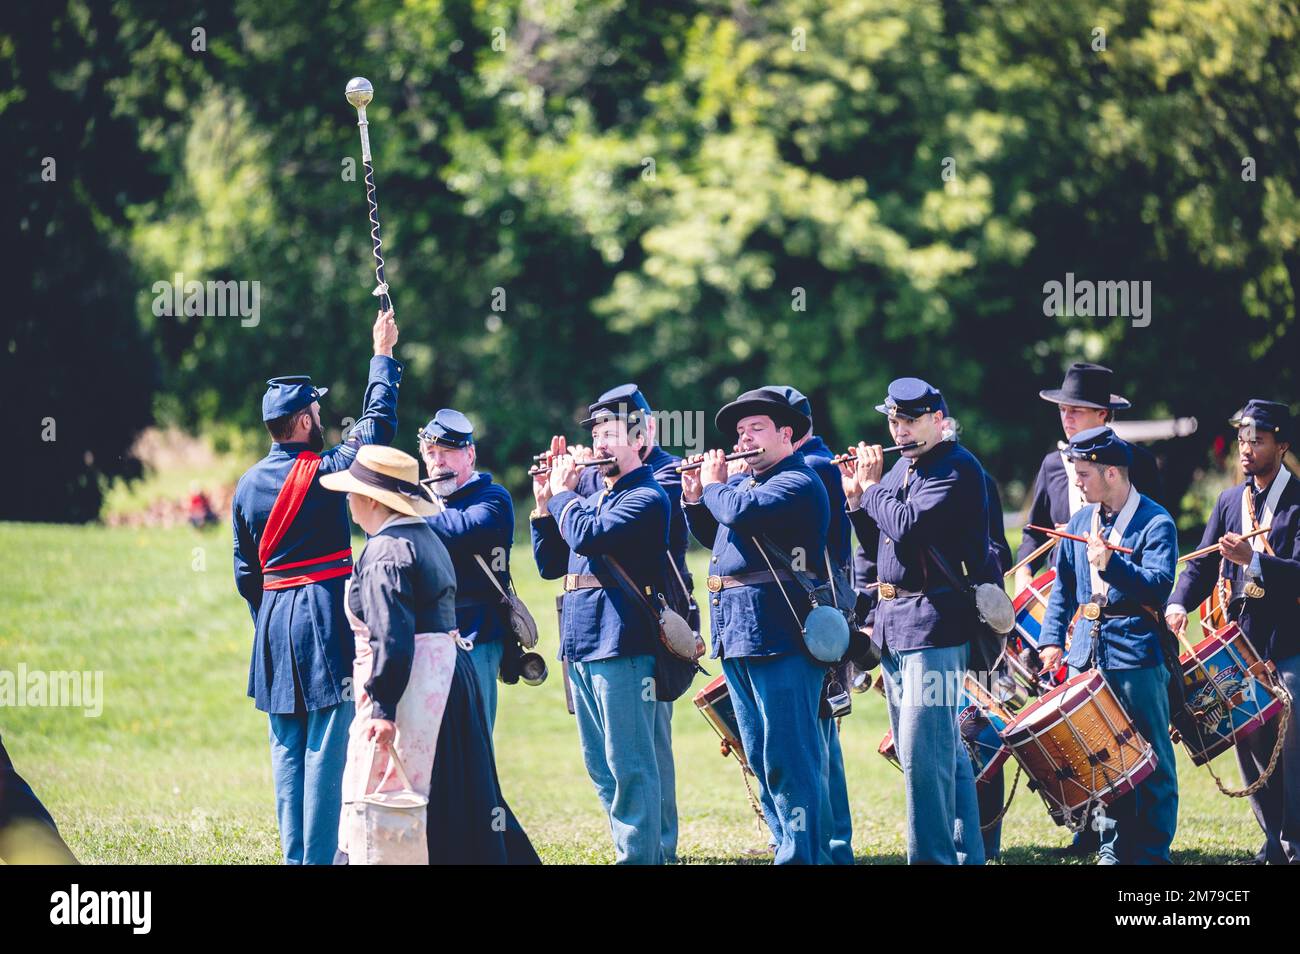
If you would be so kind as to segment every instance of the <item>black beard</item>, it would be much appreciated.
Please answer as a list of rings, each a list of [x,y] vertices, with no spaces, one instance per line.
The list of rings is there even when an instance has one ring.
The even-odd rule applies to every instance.
[[[307,441],[309,447],[314,453],[319,453],[323,450],[325,445],[323,432],[319,424],[313,421]]]

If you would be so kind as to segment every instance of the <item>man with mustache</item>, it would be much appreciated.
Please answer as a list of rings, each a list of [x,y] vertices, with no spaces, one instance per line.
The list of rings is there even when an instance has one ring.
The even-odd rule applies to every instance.
[[[893,380],[878,411],[886,415],[893,442],[920,446],[900,452],[900,458],[886,473],[882,446],[858,444],[857,459],[841,465],[848,515],[866,552],[875,554],[874,575],[879,602],[872,611],[874,634],[882,647],[887,699],[894,740],[904,773],[907,804],[907,855],[911,864],[983,864],[985,860],[974,774],[958,730],[958,692],[969,661],[970,641],[980,624],[967,599],[938,567],[940,557],[953,573],[978,582],[991,565],[986,475],[978,461],[945,432],[947,408],[941,393],[922,379],[909,377]]]
[[[442,513],[426,518],[451,555],[456,577],[456,621],[461,637],[474,643],[471,656],[490,733],[494,729],[498,696],[498,677],[508,639],[514,637],[502,605],[502,593],[510,588],[509,557],[513,541],[514,511],[510,494],[489,473],[475,470],[476,452],[472,422],[458,410],[443,408],[420,432],[420,452],[428,469],[429,485],[444,507]]]
[[[1200,546],[1218,545],[1218,550],[1189,562],[1177,582],[1165,614],[1169,627],[1180,634],[1187,626],[1187,608],[1207,598],[1221,573],[1231,587],[1226,616],[1236,621],[1263,659],[1272,661],[1293,698],[1300,698],[1300,629],[1297,625],[1297,601],[1300,597],[1300,482],[1284,467],[1283,458],[1291,446],[1292,418],[1288,405],[1253,398],[1229,422],[1238,429],[1237,444],[1246,481],[1223,492],[1210,515]],[[1249,800],[1266,839],[1256,856],[1256,863],[1300,864],[1300,728],[1293,713],[1273,775]],[[1237,755],[1244,782],[1252,785],[1266,770],[1277,740],[1278,723],[1274,720],[1238,742]],[[1270,532],[1245,540],[1242,534],[1266,526]]]
[[[354,709],[350,680],[355,644],[343,610],[344,585],[353,568],[346,497],[321,488],[318,477],[348,469],[363,444],[388,444],[395,434],[401,365],[392,357],[398,333],[392,310],[379,314],[372,330],[374,348],[362,413],[344,442],[325,452],[319,401],[328,389],[314,387],[305,375],[269,379],[262,406],[264,421],[273,441],[269,454],[241,476],[232,501],[235,584],[249,607],[255,628],[247,691],[258,709],[268,713],[272,766],[283,858],[286,864],[332,864],[336,855],[347,735]]]
[[[612,463],[600,465],[602,487],[585,497],[577,493],[579,470],[562,437],[553,438],[548,472],[534,476],[535,508],[530,517],[534,557],[543,579],[563,579],[559,660],[567,667],[584,763],[606,813],[618,864],[661,864],[664,860],[661,784],[656,745],[657,698],[655,688],[658,630],[641,595],[667,593],[670,499],[642,455],[647,442],[643,410],[620,400],[592,405],[583,426],[592,430],[591,445],[596,458],[612,458]]]

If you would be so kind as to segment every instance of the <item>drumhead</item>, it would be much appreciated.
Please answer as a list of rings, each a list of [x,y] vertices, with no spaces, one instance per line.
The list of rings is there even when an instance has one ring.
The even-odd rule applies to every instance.
[[[1006,728],[1004,735],[1010,743],[1012,736],[1035,732],[1058,722],[1062,712],[1069,713],[1097,691],[1105,681],[1098,670],[1089,670],[1073,677],[1042,696],[1038,701],[1027,708]]]

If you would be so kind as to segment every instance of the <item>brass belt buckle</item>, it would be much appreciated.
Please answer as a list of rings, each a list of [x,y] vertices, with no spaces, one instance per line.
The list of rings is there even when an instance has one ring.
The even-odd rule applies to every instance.
[[[897,595],[897,589],[894,584],[881,582],[878,588],[880,596],[883,600],[893,600]]]
[[[1244,593],[1248,598],[1257,599],[1262,598],[1265,594],[1265,588],[1254,580],[1250,580],[1244,587]]]
[[[1095,621],[1099,619],[1101,615],[1101,606],[1096,602],[1087,602],[1082,609],[1082,614],[1084,618],[1090,621]]]
[[[563,583],[563,588],[565,592],[572,592],[576,588],[577,580],[577,574],[566,574]]]
[[[707,588],[710,592],[715,593],[720,592],[723,587],[723,582],[721,577],[712,575],[707,578]]]

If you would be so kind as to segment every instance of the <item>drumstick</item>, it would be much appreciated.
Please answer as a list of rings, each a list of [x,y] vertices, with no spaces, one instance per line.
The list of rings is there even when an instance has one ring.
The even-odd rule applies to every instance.
[[[1004,579],[1009,576],[1015,574],[1018,570],[1031,563],[1050,549],[1055,546],[1057,542],[1057,538],[1052,538],[1040,546],[1010,568],[1004,574]]]
[[[1026,529],[1032,530],[1061,538],[1073,540],[1079,542],[1088,543],[1089,539],[1086,537],[1057,530],[1033,525],[1027,525]],[[1103,541],[1108,549],[1118,552],[1129,554],[1133,553],[1133,549],[1120,546]]]
[[[1218,550],[1219,544],[1216,543],[1193,551],[1179,558],[1177,562],[1182,563],[1209,554]],[[1259,535],[1268,533],[1272,526],[1260,528],[1255,530],[1241,535],[1242,540],[1249,539]]]

